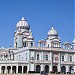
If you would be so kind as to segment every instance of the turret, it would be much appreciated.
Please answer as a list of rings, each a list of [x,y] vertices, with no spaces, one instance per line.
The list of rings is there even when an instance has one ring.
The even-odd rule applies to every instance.
[[[61,47],[60,44],[61,42],[59,37],[58,36],[58,32],[52,27],[48,32],[48,36],[46,40],[46,47]]]
[[[63,48],[67,50],[71,50],[71,44],[69,42],[65,42],[63,45]]]
[[[18,48],[27,47],[28,46],[29,47],[34,45],[34,38],[32,34],[32,30],[31,32],[30,27],[28,23],[24,18],[23,16],[22,19],[17,23],[16,28],[16,32],[14,34],[14,47]]]
[[[22,38],[21,34],[22,36],[21,30],[18,30],[14,38],[15,40],[15,47],[17,48],[21,48],[23,46],[22,42]]]

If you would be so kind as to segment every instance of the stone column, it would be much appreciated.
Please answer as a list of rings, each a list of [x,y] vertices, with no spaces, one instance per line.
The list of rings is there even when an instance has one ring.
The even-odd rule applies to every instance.
[[[70,54],[66,53],[66,61],[68,64],[69,60],[69,55]],[[69,73],[69,65],[66,65],[66,73]]]
[[[54,53],[50,52],[50,65],[49,68],[51,74],[53,70],[53,54]]]
[[[75,52],[74,54],[74,64],[75,62]],[[74,65],[74,74],[75,72],[75,63]]]
[[[27,74],[29,71],[29,65],[31,64],[28,64],[27,69]]]
[[[11,67],[11,75],[12,73],[12,65]]]
[[[1,55],[3,55],[2,60],[4,60],[4,54]]]
[[[58,56],[58,73],[62,72],[61,71],[61,53],[59,53]]]
[[[69,65],[66,65],[66,74],[70,73],[69,72]]]
[[[44,71],[44,63],[43,65],[44,60],[44,56],[43,51],[41,57],[42,62],[41,67],[41,71]]]
[[[17,63],[16,69],[16,73],[18,73],[18,65]]]
[[[5,66],[5,73],[7,73],[7,66]]]
[[[75,64],[74,66],[74,75],[75,73]]]
[[[22,67],[22,74],[23,72],[23,65]]]
[[[44,71],[44,64],[41,64],[41,71]]]

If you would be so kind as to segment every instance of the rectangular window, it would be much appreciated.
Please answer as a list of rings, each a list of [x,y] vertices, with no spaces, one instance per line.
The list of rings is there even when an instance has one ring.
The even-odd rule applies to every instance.
[[[62,55],[62,61],[64,61],[64,55]]]
[[[39,54],[37,54],[37,60],[39,60]]]
[[[48,55],[46,55],[46,60],[48,60]]]
[[[70,56],[70,63],[72,60],[72,56]]]

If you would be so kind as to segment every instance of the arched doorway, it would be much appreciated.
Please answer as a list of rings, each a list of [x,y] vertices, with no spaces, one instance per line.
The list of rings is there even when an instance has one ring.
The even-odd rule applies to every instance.
[[[5,71],[5,66],[2,66],[1,69],[1,73],[3,73],[4,75]]]
[[[18,73],[22,73],[22,66],[18,66]]]
[[[69,73],[71,74],[75,73],[74,72],[73,66],[70,66],[69,69]]]
[[[27,66],[24,66],[23,69],[23,73],[27,73]]]
[[[40,73],[40,65],[37,65],[36,68],[36,73]]]
[[[45,72],[48,73],[49,73],[49,66],[47,64],[45,67]]]
[[[9,66],[7,66],[7,73],[10,73],[11,67]]]
[[[66,74],[66,70],[65,66],[62,66],[61,69],[61,73]]]
[[[58,72],[57,67],[58,66],[53,66],[53,73],[57,73]]]
[[[12,73],[16,73],[16,66],[13,66],[12,69]]]

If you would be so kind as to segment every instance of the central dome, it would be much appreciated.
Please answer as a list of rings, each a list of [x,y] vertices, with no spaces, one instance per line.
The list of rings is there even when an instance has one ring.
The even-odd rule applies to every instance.
[[[52,27],[48,32],[48,36],[58,36],[58,32]]]
[[[30,29],[30,27],[28,23],[24,18],[23,16],[22,19],[18,22],[16,26],[17,30],[19,29],[23,29],[28,30]]]

